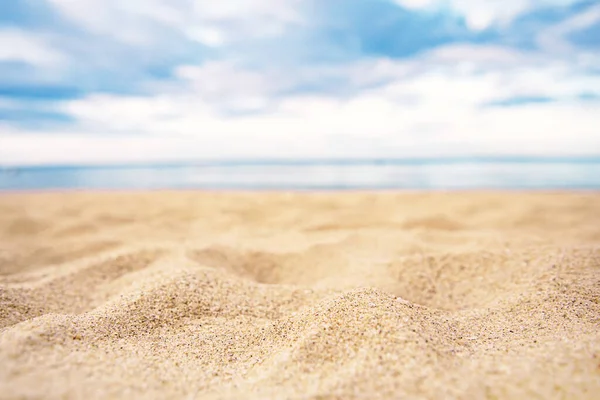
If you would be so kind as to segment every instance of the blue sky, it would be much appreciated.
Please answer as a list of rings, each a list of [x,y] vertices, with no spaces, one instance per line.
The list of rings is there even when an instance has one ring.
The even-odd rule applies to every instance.
[[[192,0],[13,0],[4,3],[0,15],[0,164],[98,163],[245,157],[379,157],[483,155],[600,155],[600,4],[595,1],[557,0],[226,0],[215,2]]]

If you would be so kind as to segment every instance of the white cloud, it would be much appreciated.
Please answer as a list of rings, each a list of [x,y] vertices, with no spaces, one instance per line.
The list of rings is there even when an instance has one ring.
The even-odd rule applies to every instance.
[[[423,9],[427,10],[438,9],[449,7],[458,13],[464,16],[469,27],[475,30],[482,30],[494,24],[505,24],[509,23],[517,16],[524,12],[537,7],[559,5],[567,5],[575,2],[577,0],[393,0],[400,5],[412,9]]]
[[[162,124],[155,116],[146,123],[148,132],[139,135],[125,134],[115,135],[95,129],[69,132],[15,133],[0,133],[0,158],[4,164],[93,163],[165,161],[179,161],[236,157],[397,157],[475,155],[572,155],[599,154],[600,142],[596,128],[600,123],[596,107],[564,104],[534,104],[516,109],[490,109],[479,112],[459,107],[446,107],[442,104],[428,104],[408,110],[404,110],[387,101],[380,99],[358,98],[347,104],[323,101],[316,105],[312,99],[296,99],[286,105],[288,114],[243,118],[237,121],[226,121],[204,116],[183,115],[175,124]]]
[[[65,56],[51,46],[43,37],[23,30],[12,28],[0,28],[0,61],[11,61],[22,62],[44,67],[50,67],[59,65],[65,61]]]
[[[99,34],[111,36],[126,43],[137,45],[148,45],[161,39],[162,32],[158,28],[169,29],[188,38],[212,47],[220,46],[226,43],[244,39],[278,35],[289,25],[304,22],[300,12],[303,3],[298,0],[229,0],[216,2],[197,0],[49,0],[58,11],[87,30]]]
[[[132,45],[140,46],[149,45],[158,39],[163,32],[157,29],[161,26],[176,26],[184,20],[187,11],[185,7],[174,7],[161,0],[135,0],[129,1],[107,0],[48,0],[61,14],[90,32],[107,36]]]
[[[264,49],[259,49],[261,69],[253,69],[240,62],[233,50],[222,52],[220,60],[196,65],[181,65],[173,70],[174,79],[144,86],[144,95],[91,94],[86,97],[52,104],[53,111],[66,113],[77,121],[58,132],[23,131],[7,124],[0,126],[0,157],[1,163],[126,162],[228,157],[298,157],[460,155],[473,154],[599,154],[600,146],[598,103],[580,101],[577,97],[584,92],[600,93],[600,77],[581,73],[584,67],[597,65],[597,55],[566,53],[556,58],[567,34],[598,21],[600,9],[595,7],[552,28],[538,38],[543,47],[552,54],[528,53],[499,46],[449,45],[403,60],[380,58],[364,59],[344,65],[321,65],[301,64],[283,69],[278,62],[269,63]],[[311,23],[302,17],[304,4],[298,0],[233,0],[218,2],[183,0],[49,0],[63,15],[89,31],[136,47],[144,47],[151,56],[162,54],[153,47],[166,31],[217,49],[256,38],[275,37],[293,25]],[[494,24],[504,24],[535,6],[556,2],[525,0],[395,0],[413,9],[438,10],[448,4],[454,11],[464,15],[472,29],[483,29]],[[16,30],[4,30],[0,32],[0,60],[22,61],[47,68],[64,62],[64,56],[53,49],[43,37]],[[516,97],[551,97],[560,101],[503,108],[483,105]],[[114,60],[95,47],[94,52],[112,68]],[[0,99],[0,106],[9,111],[18,106]],[[124,64],[121,58],[114,65]]]
[[[559,24],[549,27],[538,34],[537,38],[537,42],[539,46],[549,53],[568,53],[573,50],[573,46],[566,37],[569,34],[586,28],[596,23],[600,23],[600,4],[585,10],[572,16]]]
[[[518,63],[521,64],[525,61],[531,62],[534,57],[534,55],[524,53],[517,50],[504,47],[491,45],[483,46],[458,44],[454,45],[449,45],[439,48],[427,53],[427,57],[432,61],[446,65],[457,63],[466,63],[474,65],[481,65],[487,68],[505,68],[508,66],[513,66]]]
[[[296,79],[301,81],[311,75],[309,66],[287,71],[287,80],[274,73],[246,70],[232,63],[208,64],[203,67],[182,67],[177,72],[180,79],[178,86],[165,88],[148,97],[96,95],[63,103],[61,110],[76,118],[78,124],[71,131],[18,134],[5,128],[0,131],[0,160],[13,163],[145,161],[229,157],[289,157],[396,156],[490,154],[598,154],[600,150],[598,103],[577,101],[577,94],[591,91],[600,92],[600,77],[573,73],[572,65],[546,59],[539,55],[527,55],[497,47],[448,46],[422,55],[416,59],[401,61],[382,59],[363,61],[314,74],[324,77],[336,76],[354,87],[348,96],[300,93],[277,97],[275,93]],[[484,103],[520,96],[545,96],[559,98],[557,102],[522,105],[518,107],[483,107]],[[237,107],[235,100],[242,102],[242,108],[254,112],[230,115],[222,112]],[[264,101],[269,101],[269,107],[261,107]]]
[[[211,27],[204,27],[201,26],[197,27],[189,27],[185,33],[187,37],[193,41],[198,42],[210,47],[218,47],[222,46],[227,42],[227,38],[225,33],[221,30],[217,28]]]
[[[175,69],[175,76],[183,81],[184,92],[191,90],[195,93],[201,94],[202,98],[216,107],[244,110],[234,106],[242,103],[265,105],[273,94],[285,84],[280,77],[272,76],[266,71],[252,71],[236,67],[234,63],[220,61],[222,62],[208,62],[200,66],[181,66]]]

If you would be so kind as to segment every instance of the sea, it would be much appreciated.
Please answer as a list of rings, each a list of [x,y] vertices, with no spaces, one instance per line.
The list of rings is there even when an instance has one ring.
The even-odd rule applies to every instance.
[[[156,189],[255,190],[467,190],[494,189],[535,190],[600,190],[600,156],[564,158],[503,157],[420,158],[384,159],[302,159],[218,160],[172,163],[101,165],[0,166],[0,191],[78,190],[83,189],[105,190]]]

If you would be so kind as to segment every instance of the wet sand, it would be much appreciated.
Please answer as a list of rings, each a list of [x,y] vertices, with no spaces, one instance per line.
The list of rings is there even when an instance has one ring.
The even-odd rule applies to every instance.
[[[0,194],[0,399],[33,398],[208,398],[212,399],[405,398],[544,398],[597,399],[600,392],[600,193],[293,193],[213,193],[193,192],[99,193]]]

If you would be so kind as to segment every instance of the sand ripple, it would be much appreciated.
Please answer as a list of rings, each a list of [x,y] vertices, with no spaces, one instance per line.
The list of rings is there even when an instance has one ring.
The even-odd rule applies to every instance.
[[[218,194],[183,192],[175,193],[93,193],[4,195],[0,200],[0,398],[343,398],[596,398],[600,390],[600,197],[596,194],[496,194],[474,193],[432,194],[291,194],[279,193]]]

